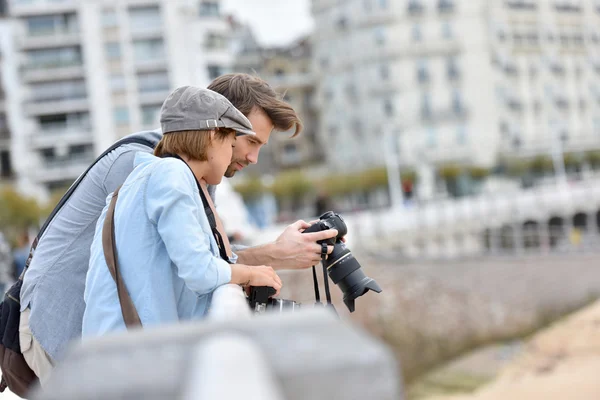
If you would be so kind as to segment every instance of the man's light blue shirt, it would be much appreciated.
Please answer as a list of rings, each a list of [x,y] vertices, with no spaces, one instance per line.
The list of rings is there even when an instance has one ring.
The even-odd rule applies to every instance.
[[[123,279],[144,327],[203,317],[210,303],[212,293],[216,288],[231,281],[231,266],[220,258],[217,245],[209,225],[193,174],[183,161],[173,158],[158,158],[150,154],[140,152],[136,154],[134,164],[135,168],[120,189],[115,211],[115,235],[119,266]],[[109,271],[104,257],[102,243],[102,228],[112,195],[109,195],[101,215],[97,223],[92,246],[84,296],[86,304],[83,319],[83,336],[96,336],[125,329],[115,283]]]

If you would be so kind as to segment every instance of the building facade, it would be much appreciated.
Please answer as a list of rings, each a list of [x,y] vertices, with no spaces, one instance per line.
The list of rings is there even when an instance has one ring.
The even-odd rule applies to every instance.
[[[12,158],[11,147],[11,133],[8,118],[8,112],[6,100],[7,85],[10,85],[9,78],[11,73],[10,68],[14,63],[10,58],[15,54],[12,50],[10,38],[12,29],[11,23],[2,16],[0,16],[0,183],[10,182],[13,178]],[[0,14],[2,10],[0,5]]]
[[[6,95],[11,111],[12,149],[17,188],[22,191],[43,197],[53,190],[67,186],[106,148],[119,138],[135,131],[157,128],[160,108],[169,91],[181,85],[205,86],[215,77],[230,69],[232,58],[228,50],[229,26],[220,13],[219,1],[165,0],[61,0],[13,0],[9,7],[9,14],[15,26],[13,37],[16,80]]]
[[[530,158],[558,152],[581,152],[600,148],[600,112],[596,87],[600,84],[600,71],[598,57],[600,6],[595,0],[501,0],[479,1],[457,0],[361,0],[341,2],[329,0],[313,0],[312,7],[316,27],[314,57],[319,89],[318,98],[322,108],[321,130],[329,143],[337,143],[338,151],[329,153],[328,161],[337,168],[362,169],[383,164],[387,154],[394,153],[399,166],[415,169],[425,176],[445,165],[493,168],[501,158],[514,157]]]
[[[301,38],[286,46],[274,48],[267,48],[260,45],[254,38],[249,28],[232,20],[234,49],[235,53],[234,71],[258,75],[265,80],[279,93],[284,95],[284,100],[291,104],[298,113],[304,124],[303,132],[298,136],[290,140],[293,132],[278,132],[271,136],[268,146],[261,150],[260,163],[255,167],[263,172],[272,173],[287,169],[303,167],[311,167],[322,163],[325,150],[319,136],[319,121],[320,115],[319,106],[316,100],[317,83],[312,68],[312,43],[310,37]]]

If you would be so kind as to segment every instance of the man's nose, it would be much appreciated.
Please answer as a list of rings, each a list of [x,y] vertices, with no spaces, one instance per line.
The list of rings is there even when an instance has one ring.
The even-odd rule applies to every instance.
[[[258,161],[258,157],[260,149],[256,149],[247,154],[247,161],[252,164],[256,164]]]

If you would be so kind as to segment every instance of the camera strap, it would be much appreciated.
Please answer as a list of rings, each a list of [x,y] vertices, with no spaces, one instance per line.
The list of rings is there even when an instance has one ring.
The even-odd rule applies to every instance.
[[[330,291],[329,286],[329,279],[325,262],[327,255],[327,243],[321,243],[321,262],[323,270],[324,283],[326,300],[326,306],[331,308],[337,315],[337,313],[332,303]],[[320,296],[318,280],[315,266],[312,266],[314,288],[316,301],[315,305],[323,305],[320,300]]]

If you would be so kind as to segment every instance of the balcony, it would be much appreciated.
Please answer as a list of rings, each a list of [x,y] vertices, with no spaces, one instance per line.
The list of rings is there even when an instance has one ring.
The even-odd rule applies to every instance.
[[[143,26],[136,25],[135,27],[131,27],[130,31],[132,39],[138,40],[145,39],[149,39],[162,38],[164,34],[162,26],[160,23],[156,24],[150,24]]]
[[[40,15],[43,14],[49,14],[71,12],[77,10],[79,1],[71,0],[11,0],[9,8],[11,16],[19,17]]]
[[[40,101],[29,101],[25,103],[25,113],[29,116],[31,116],[60,113],[67,113],[81,111],[87,111],[89,108],[89,103],[86,97],[82,97],[78,98],[63,98],[54,100]]]
[[[76,156],[72,156],[67,159],[41,160],[38,168],[35,170],[33,178],[40,183],[45,183],[68,180],[74,180],[93,162],[95,158],[93,153],[89,152],[89,153],[80,154]]]
[[[530,0],[506,0],[505,3],[506,7],[513,10],[526,10],[535,11],[537,8],[537,4],[534,2]]]
[[[80,32],[76,29],[65,29],[63,30],[55,30],[50,32],[34,34],[30,34],[19,38],[18,41],[20,48],[24,50],[42,48],[51,48],[63,46],[73,46],[81,44]]]
[[[134,63],[136,72],[143,72],[162,71],[167,68],[167,59],[163,55],[159,57],[141,59],[135,60]]]
[[[579,13],[583,10],[582,9],[581,5],[576,4],[572,4],[562,1],[555,1],[554,6],[555,10],[559,12],[568,13]]]
[[[46,125],[44,129],[40,129],[29,135],[29,143],[32,148],[38,149],[52,147],[58,144],[76,145],[77,144],[88,144],[93,142],[93,138],[90,126],[83,124],[79,125],[71,124],[58,123],[53,127]]]
[[[55,60],[57,61],[43,63],[29,64],[22,67],[22,76],[24,81],[28,82],[69,79],[84,77],[85,73],[83,64],[81,60]]]

